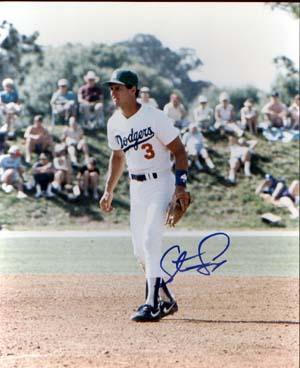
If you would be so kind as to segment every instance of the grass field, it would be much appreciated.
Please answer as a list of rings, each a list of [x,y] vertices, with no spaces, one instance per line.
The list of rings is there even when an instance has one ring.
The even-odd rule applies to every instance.
[[[26,233],[23,238],[0,238],[0,274],[97,274],[142,275],[141,271],[133,255],[130,237],[72,237],[50,238],[42,236],[38,238],[26,238]],[[299,253],[297,237],[278,237],[274,236],[264,237],[254,236],[250,237],[236,236],[231,237],[231,243],[223,258],[228,262],[215,271],[214,275],[225,276],[297,276],[299,271]],[[164,237],[164,246],[165,250],[176,244],[181,246],[181,251],[186,250],[189,255],[196,255],[199,241],[204,237]],[[211,238],[201,249],[206,252],[206,259],[210,260],[222,250],[226,242],[224,237]],[[167,259],[168,271],[172,269],[171,259]],[[190,271],[186,274],[197,275],[196,271]],[[205,276],[199,275],[199,279]],[[175,252],[172,259],[175,259]]]
[[[265,212],[272,212],[282,217],[282,222],[278,226],[284,229],[298,229],[298,221],[290,219],[288,213],[285,209],[275,208],[271,205],[264,202],[254,194],[255,188],[266,172],[271,172],[276,176],[285,177],[288,183],[299,177],[299,142],[285,143],[278,142],[270,144],[260,137],[253,160],[252,171],[254,175],[252,179],[247,179],[242,175],[238,178],[239,184],[234,187],[228,187],[225,182],[228,172],[228,161],[229,155],[226,138],[218,138],[211,135],[207,136],[211,156],[218,169],[218,173],[213,175],[205,171],[198,173],[195,168],[191,168],[189,187],[193,198],[193,202],[186,216],[179,225],[180,228],[211,229],[218,227],[225,229],[253,229],[257,228],[266,229],[271,225],[263,224],[259,216]],[[17,200],[13,194],[9,195],[0,190],[0,224],[4,224],[8,229],[55,229],[60,230],[81,228],[90,229],[123,228],[128,226],[129,220],[129,204],[128,191],[129,185],[126,173],[125,173],[116,190],[114,203],[115,211],[111,214],[105,216],[99,211],[97,202],[90,200],[81,200],[75,203],[68,202],[62,198],[58,197],[53,200],[40,199],[36,200],[33,196],[23,201]],[[103,189],[110,151],[107,146],[105,131],[86,132],[91,154],[96,157],[101,173],[100,189]],[[54,128],[53,133],[57,142],[62,132],[62,125]],[[17,139],[18,144],[24,144],[21,133]]]

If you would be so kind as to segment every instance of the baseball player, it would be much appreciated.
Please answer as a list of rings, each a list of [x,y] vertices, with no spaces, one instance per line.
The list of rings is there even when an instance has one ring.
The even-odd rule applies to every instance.
[[[175,313],[178,309],[177,303],[174,296],[165,284],[160,266],[163,228],[165,223],[172,226],[176,221],[174,214],[167,211],[170,201],[172,210],[179,208],[184,212],[190,203],[190,198],[186,188],[188,162],[184,147],[179,137],[179,131],[173,126],[173,122],[161,111],[151,106],[142,105],[137,102],[138,90],[138,76],[131,70],[117,69],[113,73],[110,80],[104,84],[109,86],[112,99],[117,109],[108,122],[107,128],[108,144],[112,151],[110,158],[106,183],[104,193],[99,203],[101,209],[105,212],[112,211],[113,192],[123,171],[125,160],[128,168],[130,184],[130,200],[131,204],[130,219],[134,253],[142,265],[146,276],[146,300],[137,310],[131,319],[138,322],[158,321],[162,317]],[[172,164],[170,158],[171,152],[174,156],[176,170],[175,179],[171,169]]]

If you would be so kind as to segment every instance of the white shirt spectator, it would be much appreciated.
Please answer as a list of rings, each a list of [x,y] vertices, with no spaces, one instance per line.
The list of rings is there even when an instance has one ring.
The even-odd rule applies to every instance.
[[[181,104],[176,107],[174,106],[172,102],[169,102],[169,103],[165,105],[163,110],[169,118],[170,118],[175,121],[180,121],[184,118],[186,111],[183,105]]]

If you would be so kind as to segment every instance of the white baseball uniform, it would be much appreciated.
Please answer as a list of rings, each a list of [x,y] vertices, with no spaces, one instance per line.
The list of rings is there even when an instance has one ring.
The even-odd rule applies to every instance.
[[[109,147],[113,150],[121,150],[125,153],[130,179],[130,196],[131,208],[130,219],[134,252],[135,256],[145,265],[146,277],[151,278],[162,277],[162,271],[160,267],[160,263],[163,231],[167,207],[175,190],[175,179],[171,169],[170,151],[165,147],[179,135],[178,129],[173,126],[173,122],[161,111],[150,106],[144,105],[132,116],[127,119],[118,109],[108,121],[107,130]],[[132,175],[144,176],[147,180],[139,181],[132,179]]]

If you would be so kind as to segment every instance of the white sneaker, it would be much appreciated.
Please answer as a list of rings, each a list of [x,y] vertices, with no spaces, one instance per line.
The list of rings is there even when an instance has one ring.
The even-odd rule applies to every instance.
[[[24,192],[20,191],[18,191],[17,198],[20,199],[24,199],[28,197]]]
[[[50,184],[48,184],[47,189],[45,195],[46,198],[53,198],[55,196],[53,192],[51,190],[52,185]]]
[[[80,189],[78,185],[75,185],[73,188],[73,194],[76,196],[80,196]]]
[[[47,198],[52,198],[56,195],[50,191],[46,191],[45,196]]]
[[[12,185],[4,183],[3,182],[2,187],[3,191],[6,193],[11,193],[13,190],[14,189]]]
[[[58,191],[61,191],[61,187],[57,182],[53,182],[52,185],[53,188]]]

